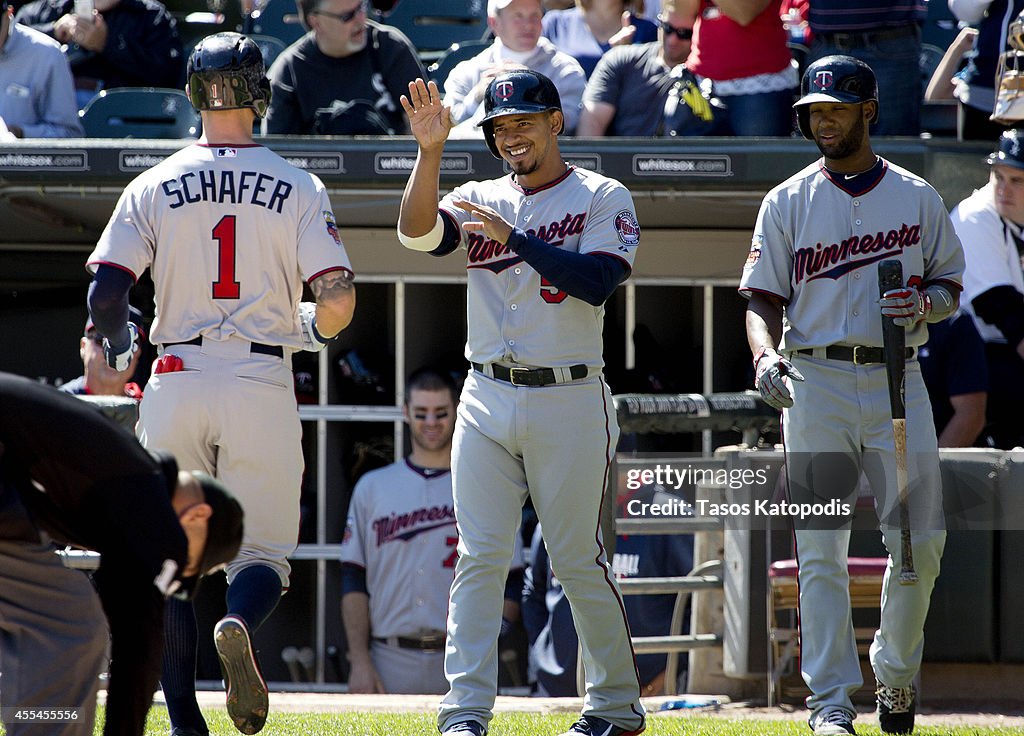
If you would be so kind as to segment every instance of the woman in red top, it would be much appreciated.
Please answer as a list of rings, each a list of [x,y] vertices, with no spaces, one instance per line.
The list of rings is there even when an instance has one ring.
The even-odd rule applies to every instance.
[[[792,105],[798,88],[799,76],[787,43],[788,38],[780,16],[781,0],[683,0],[678,4],[684,11],[688,8],[697,15],[691,51],[685,66],[696,75],[711,81],[712,95],[719,98],[728,108],[726,127],[733,135],[754,136],[790,136],[793,129]]]

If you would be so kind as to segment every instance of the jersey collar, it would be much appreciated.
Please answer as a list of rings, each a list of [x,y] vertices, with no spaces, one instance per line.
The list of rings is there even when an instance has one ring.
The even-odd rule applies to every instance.
[[[535,188],[527,188],[520,185],[517,181],[514,173],[510,174],[510,179],[512,186],[523,193],[528,195],[537,193],[556,186],[567,178],[576,168],[572,165],[567,165],[566,170],[558,177],[552,181]]]
[[[883,178],[888,168],[888,162],[879,156],[873,166],[866,171],[848,176],[842,173],[833,171],[825,167],[823,160],[819,161],[819,167],[826,178],[839,188],[852,196],[861,196],[872,190]]]

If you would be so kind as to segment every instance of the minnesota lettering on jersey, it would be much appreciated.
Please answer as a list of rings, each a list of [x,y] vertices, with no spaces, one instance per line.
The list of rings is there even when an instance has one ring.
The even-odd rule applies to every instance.
[[[820,242],[813,247],[797,248],[794,254],[794,278],[796,283],[824,278],[837,279],[850,272],[869,265],[891,255],[890,251],[897,249],[901,251],[906,248],[921,243],[921,224],[908,225],[904,222],[899,230],[894,229],[884,233],[880,231],[874,234],[854,235],[842,241],[825,246]],[[856,259],[862,255],[869,255],[873,257]]]
[[[497,273],[512,265],[521,261],[507,246],[485,236],[478,232],[472,232],[467,235],[468,268],[487,268]],[[561,246],[567,237],[582,233],[586,219],[586,213],[572,214],[567,213],[563,218],[539,227],[526,230],[527,235],[534,235],[544,242],[554,246]],[[507,259],[501,260],[508,255]]]
[[[165,195],[171,200],[170,209],[175,209],[187,204],[206,202],[221,204],[250,204],[280,213],[293,188],[292,184],[261,172],[246,171],[202,169],[197,172],[193,171],[187,172],[176,178],[162,182],[161,187]]]
[[[450,525],[455,524],[455,514],[452,506],[434,506],[427,508],[421,508],[404,514],[394,514],[374,520],[372,526],[376,536],[376,543],[378,547],[388,542],[395,541],[407,541],[424,532]]]

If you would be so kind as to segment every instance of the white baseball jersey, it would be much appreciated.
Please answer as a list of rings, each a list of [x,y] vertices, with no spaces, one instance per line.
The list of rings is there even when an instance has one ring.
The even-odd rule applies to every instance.
[[[964,290],[960,306],[973,315],[980,334],[986,342],[1007,343],[999,328],[975,316],[971,302],[980,295],[998,286],[1010,286],[1024,295],[1024,276],[1022,272],[1021,257],[1014,239],[1024,237],[1021,227],[1001,217],[996,209],[993,184],[990,182],[957,205],[951,214],[953,225],[963,245],[966,264],[963,279]]]
[[[836,344],[882,346],[882,330],[877,303],[879,296],[877,262],[887,259],[901,260],[905,283],[919,287],[944,282],[954,293],[960,290],[964,260],[962,249],[940,196],[924,179],[884,160],[880,180],[865,194],[854,195],[842,188],[842,181],[825,170],[819,160],[772,189],[764,198],[753,233],[751,249],[741,277],[740,292],[746,296],[757,291],[779,296],[786,304],[782,349],[791,350]],[[927,341],[927,329],[923,321],[907,331],[907,345],[918,346]]]
[[[565,174],[549,184],[535,190],[522,189],[511,176],[483,182],[472,181],[462,185],[443,198],[438,207],[457,222],[467,254],[468,290],[468,334],[466,358],[479,363],[496,362],[544,367],[564,367],[585,363],[596,374],[603,366],[602,330],[604,307],[594,307],[546,283],[534,269],[504,245],[488,238],[483,232],[463,232],[460,225],[474,218],[451,203],[457,198],[484,204],[496,210],[506,221],[549,244],[581,253],[603,253],[619,258],[631,269],[641,234],[630,193],[619,182],[584,169],[569,167]]]
[[[458,534],[454,509],[451,474],[448,470],[429,470],[418,468],[404,460],[364,474],[356,486],[350,503],[341,551],[341,562],[365,568],[372,633],[374,637],[414,637],[429,632],[444,632],[447,617],[448,597],[457,559]],[[517,538],[511,568],[524,568],[522,545]]]
[[[304,283],[329,270],[351,269],[323,184],[317,177],[295,167],[262,145],[216,146],[195,143],[136,177],[127,187],[86,266],[92,270],[104,263],[121,267],[137,278],[150,266],[155,285],[156,317],[149,337],[154,344],[184,342],[201,335],[216,341],[238,338],[300,350],[302,346],[297,310]]]

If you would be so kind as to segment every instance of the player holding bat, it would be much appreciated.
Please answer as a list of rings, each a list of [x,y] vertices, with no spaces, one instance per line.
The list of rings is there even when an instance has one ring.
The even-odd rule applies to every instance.
[[[796,110],[801,133],[816,143],[823,157],[777,186],[762,201],[739,291],[749,299],[745,325],[754,360],[757,387],[767,403],[781,410],[790,501],[817,504],[836,498],[854,505],[860,473],[865,473],[875,495],[884,541],[891,554],[882,597],[880,624],[870,649],[881,729],[887,733],[911,733],[917,699],[913,684],[921,663],[924,623],[945,540],[936,435],[916,351],[927,339],[927,323],[943,320],[957,308],[964,262],[963,252],[940,197],[926,181],[874,154],[867,127],[879,117],[877,85],[871,68],[848,56],[830,56],[813,63],[804,74]],[[802,674],[811,694],[807,701],[811,729],[818,735],[854,734],[851,696],[862,684],[849,598],[847,560],[851,518],[822,518],[796,524],[796,549],[799,567]],[[917,584],[900,585],[900,568],[912,562],[901,554],[900,494],[893,426],[906,427],[906,487]],[[905,419],[894,415],[890,406],[886,360],[903,369]],[[904,279],[879,293],[879,262],[898,260]],[[883,320],[903,330],[904,348],[884,350]]]

